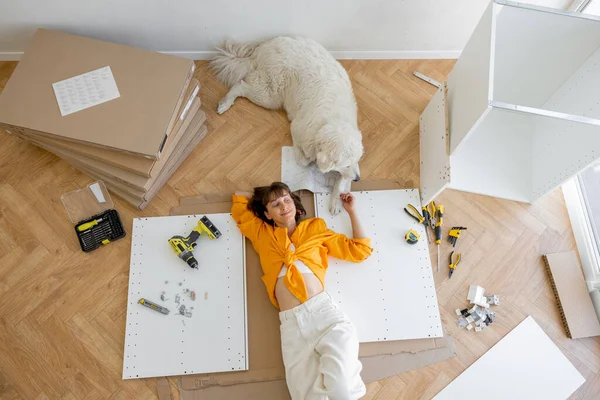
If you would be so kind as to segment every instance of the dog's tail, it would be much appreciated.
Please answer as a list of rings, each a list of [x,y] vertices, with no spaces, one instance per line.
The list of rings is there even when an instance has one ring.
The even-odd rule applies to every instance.
[[[250,57],[256,49],[262,42],[258,41],[250,42],[237,42],[226,40],[222,46],[217,48],[219,54],[211,61],[210,66],[216,74],[218,79],[230,87],[242,80],[252,69],[253,63]]]

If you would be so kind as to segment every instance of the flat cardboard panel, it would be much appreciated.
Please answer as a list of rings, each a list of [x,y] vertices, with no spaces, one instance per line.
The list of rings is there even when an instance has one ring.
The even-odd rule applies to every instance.
[[[490,82],[492,50],[493,9],[494,5],[491,1],[481,18],[481,19],[463,50],[460,57],[448,78],[448,94],[450,135],[450,155],[454,152],[458,146],[468,135],[487,108],[491,94]]]
[[[206,126],[202,126],[193,140],[178,159],[174,160],[172,165],[169,165],[167,170],[164,171],[152,187],[144,196],[144,200],[135,197],[116,186],[108,177],[97,174],[82,167],[78,166],[81,171],[97,179],[106,179],[106,184],[109,190],[136,207],[141,210],[143,210],[160,190],[201,141],[206,136],[207,130]]]
[[[44,146],[49,150],[58,156],[65,159],[74,160],[79,164],[95,172],[109,176],[129,187],[135,190],[144,192],[149,190],[178,150],[181,151],[181,146],[193,136],[193,132],[197,132],[198,128],[205,122],[206,114],[200,109],[195,115],[191,114],[187,117],[190,118],[185,125],[186,131],[182,134],[177,143],[172,144],[176,147],[169,152],[169,157],[163,157],[155,163],[155,168],[156,172],[154,176],[149,178],[138,175],[87,157],[75,155],[71,152],[60,150],[52,146]]]
[[[600,336],[600,324],[587,288],[580,264],[575,253],[571,250],[570,252],[549,254],[543,256],[557,302],[560,310],[563,323],[569,338],[574,339],[585,337]]]
[[[438,394],[434,400],[480,400],[484,393],[487,400],[529,400],[533,399],[556,400],[565,400],[580,386],[586,381],[583,377],[539,326],[531,316],[529,316]]]
[[[38,29],[0,96],[0,123],[36,130],[59,138],[157,158],[161,144],[174,125],[176,114],[193,71],[193,61],[177,57],[44,29]],[[110,65],[120,94],[119,98],[64,117],[60,113],[51,84]]]
[[[178,216],[134,219],[133,224],[123,371],[123,379],[139,378],[237,370],[247,370],[246,288],[245,279],[245,244],[244,239],[229,213],[206,215],[223,234],[219,239],[211,240],[205,235],[200,235],[194,254],[198,262],[198,269],[192,269],[174,253],[167,239],[175,235],[187,236],[197,224],[202,215]],[[170,309],[170,313],[166,315],[137,304],[141,297]],[[193,307],[191,318],[180,315],[177,309],[181,303],[189,310]],[[195,301],[185,293],[186,289],[196,291]],[[164,291],[167,299],[163,302],[159,296]]]
[[[154,176],[150,178],[144,177],[121,169],[90,158],[59,149],[55,147],[45,146],[51,151],[62,158],[75,160],[80,164],[93,171],[110,176],[128,186],[141,191],[147,191],[160,174],[172,157],[161,157],[161,159],[157,160],[153,168],[156,171]],[[206,117],[203,111],[199,110],[195,115],[190,114],[185,124],[186,132],[183,133],[182,136],[188,134],[187,132],[197,130],[198,126],[204,123]],[[172,143],[177,147],[180,143]],[[181,141],[181,136],[178,140]]]
[[[79,155],[91,158],[127,171],[146,177],[151,177],[158,173],[158,168],[156,160],[140,157],[125,153],[68,141],[42,136],[28,130],[24,130],[23,135],[27,137],[45,144],[51,145],[62,150],[66,150],[72,153],[75,159]],[[201,104],[200,98],[196,96],[190,97],[197,92],[199,85],[197,81],[193,79],[186,94],[187,102],[181,105],[178,118],[164,146],[161,158],[169,157],[174,148],[189,124],[190,119],[186,117],[195,115]],[[187,112],[183,112],[187,107]]]
[[[259,259],[251,244],[247,241],[246,252],[249,353],[249,370],[236,373],[209,374],[182,377],[181,384],[184,389],[192,389],[233,385],[246,382],[254,382],[284,379],[283,361],[281,357],[278,310],[269,302],[262,279],[262,271]],[[436,360],[428,351],[447,354],[449,348],[454,348],[450,337],[441,338],[367,343],[360,344],[360,356],[365,357],[389,354],[409,353],[419,357],[400,362],[397,364],[407,370],[420,365],[424,360]],[[177,215],[196,213],[209,213],[226,212],[231,210],[231,194],[212,194],[186,197],[181,199],[181,206],[171,209],[171,215]],[[401,187],[396,181],[360,181],[353,184],[353,190],[375,190],[396,189]],[[307,217],[314,217],[314,198],[311,193],[304,191],[301,198],[307,212]]]
[[[448,115],[448,110],[446,98],[447,90],[446,82],[437,91],[421,115],[420,120],[420,194],[421,204],[429,204],[450,182],[449,134]]]
[[[346,313],[356,326],[359,342],[372,342],[441,337],[443,334],[425,228],[404,212],[403,208],[410,204],[421,210],[418,189],[352,192],[357,199],[356,212],[360,217],[367,236],[371,238],[372,255],[358,264],[330,257],[325,286],[340,309]],[[352,238],[352,227],[347,212],[331,215],[328,209],[330,194],[315,194],[317,217],[324,219],[330,229]],[[412,245],[405,242],[404,235],[411,229],[415,230],[423,239]],[[357,293],[365,292],[367,287],[369,296],[357,296]]]

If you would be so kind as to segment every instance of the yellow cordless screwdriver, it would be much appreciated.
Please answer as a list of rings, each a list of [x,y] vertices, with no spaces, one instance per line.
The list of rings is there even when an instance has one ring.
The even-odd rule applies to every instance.
[[[435,206],[435,242],[437,246],[438,257],[438,266],[437,271],[440,272],[440,247],[442,239],[442,230],[443,220],[444,206],[440,204],[440,205]]]

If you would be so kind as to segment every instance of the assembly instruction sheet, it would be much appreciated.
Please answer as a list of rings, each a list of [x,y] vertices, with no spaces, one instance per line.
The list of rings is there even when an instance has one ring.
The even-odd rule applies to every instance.
[[[292,191],[304,189],[309,190],[314,193],[331,193],[336,179],[336,174],[332,172],[324,174],[320,172],[317,166],[313,163],[305,167],[298,165],[296,161],[294,148],[290,146],[284,146],[282,149],[282,171],[281,169],[282,182],[286,183]]]

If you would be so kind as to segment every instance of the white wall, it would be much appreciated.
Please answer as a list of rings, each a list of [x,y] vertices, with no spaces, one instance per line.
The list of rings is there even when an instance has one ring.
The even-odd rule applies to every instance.
[[[318,40],[340,58],[456,58],[465,44],[487,4],[487,0],[245,0],[0,0],[0,59],[17,59],[37,27],[45,27],[159,51],[172,52],[198,59],[211,57],[214,46],[226,37],[243,40],[282,35],[305,35]],[[565,8],[571,0],[529,0],[534,4]]]

